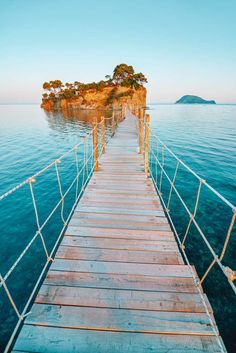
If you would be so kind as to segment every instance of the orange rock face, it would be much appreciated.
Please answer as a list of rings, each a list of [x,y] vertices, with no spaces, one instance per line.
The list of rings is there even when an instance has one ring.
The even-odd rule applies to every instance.
[[[117,86],[114,91],[114,87],[106,87],[100,91],[98,90],[92,89],[85,91],[82,95],[68,99],[62,98],[55,101],[51,99],[43,100],[41,106],[43,108],[46,110],[57,110],[70,108],[91,109],[102,109],[106,108],[108,109],[113,107],[116,109],[121,107],[127,104],[131,107],[146,107],[146,88],[142,86],[136,90],[125,87]],[[113,92],[113,99],[109,98]]]

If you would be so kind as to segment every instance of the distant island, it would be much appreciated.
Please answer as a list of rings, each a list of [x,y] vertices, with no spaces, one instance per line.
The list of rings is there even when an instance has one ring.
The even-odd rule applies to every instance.
[[[44,82],[43,86],[44,92],[42,95],[42,102],[41,107],[49,111],[55,111],[69,108],[90,109],[118,109],[127,104],[131,107],[146,107],[146,89],[143,85],[147,82],[147,80],[143,73],[135,73],[133,66],[125,64],[119,64],[114,68],[112,76],[106,74],[106,80],[102,80],[98,82],[84,83],[77,81],[70,83],[63,83],[59,80],[53,80],[48,82]]]
[[[193,95],[186,95],[180,98],[180,99],[176,101],[176,104],[215,104],[217,103],[213,100],[204,100],[203,98]]]

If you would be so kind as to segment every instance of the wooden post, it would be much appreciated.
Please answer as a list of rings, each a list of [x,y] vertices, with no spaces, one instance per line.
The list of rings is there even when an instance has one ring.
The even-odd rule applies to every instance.
[[[101,126],[101,138],[102,150],[102,154],[105,154],[105,119],[102,115]]]
[[[112,118],[112,138],[114,136],[115,132],[115,114],[113,109]]]
[[[146,176],[148,176],[149,162],[149,142],[150,126],[150,115],[148,114],[146,114],[146,118],[145,131],[145,172]]]
[[[144,111],[141,107],[139,113],[139,154],[142,154],[143,152],[143,126],[144,122],[143,119],[144,115]]]
[[[97,122],[97,118],[94,118],[94,122],[93,135],[93,147],[94,163],[94,171],[98,171],[99,167],[98,154],[98,133]]]

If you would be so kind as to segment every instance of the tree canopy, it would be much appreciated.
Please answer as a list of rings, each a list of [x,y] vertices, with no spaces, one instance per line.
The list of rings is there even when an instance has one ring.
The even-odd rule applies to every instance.
[[[48,92],[43,94],[43,99],[54,98],[54,97],[63,98],[72,98],[75,96],[82,95],[84,91],[91,89],[95,89],[99,91],[106,87],[115,87],[119,86],[128,87],[136,90],[145,83],[147,82],[147,78],[145,77],[143,73],[135,73],[133,66],[122,63],[116,66],[113,71],[113,75],[105,75],[106,80],[102,80],[98,82],[87,83],[83,83],[76,81],[73,83],[67,83],[63,84],[60,80],[52,80],[48,82],[43,82],[43,89]]]

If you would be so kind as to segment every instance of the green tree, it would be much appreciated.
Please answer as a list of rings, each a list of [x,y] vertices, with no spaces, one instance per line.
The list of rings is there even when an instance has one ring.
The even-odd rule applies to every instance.
[[[121,83],[124,79],[128,79],[126,78],[131,77],[134,75],[134,70],[133,66],[130,66],[126,64],[120,64],[116,66],[113,72],[113,76],[112,77],[114,82],[117,84]]]
[[[44,82],[43,85],[43,89],[46,90],[51,90],[51,86],[49,82]]]

